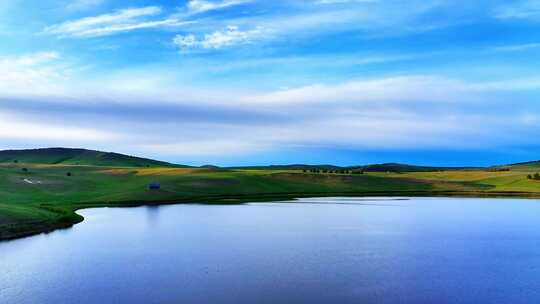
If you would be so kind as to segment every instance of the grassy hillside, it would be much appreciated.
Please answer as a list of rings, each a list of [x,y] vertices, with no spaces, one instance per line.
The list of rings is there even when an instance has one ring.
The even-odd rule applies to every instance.
[[[17,150],[10,150],[0,151],[0,163],[11,163],[15,162],[24,163],[47,164],[82,165],[107,166],[112,166],[151,167],[160,166],[165,167],[174,165],[168,163],[149,159],[130,156],[121,154],[82,149],[54,148],[47,148],[43,149]]]
[[[516,171],[516,170],[525,171],[540,171],[540,161],[530,161],[532,162],[528,162],[518,163],[514,164],[505,166],[501,166],[501,168],[507,168]]]
[[[540,180],[527,179],[527,175],[540,171],[539,167],[527,165],[507,166],[503,168],[453,170],[427,170],[425,166],[417,172],[410,172],[411,168],[401,165],[393,170],[377,170],[360,174],[327,172],[312,173],[303,166],[296,167],[220,168],[209,166],[202,168],[175,167],[168,164],[153,166],[154,161],[113,154],[83,150],[72,151],[69,158],[61,158],[55,148],[35,152],[2,153],[4,162],[0,164],[0,240],[24,236],[70,226],[83,219],[74,212],[80,208],[111,206],[134,206],[146,204],[179,203],[206,203],[229,204],[260,200],[281,200],[299,197],[322,196],[491,196],[540,197]],[[148,184],[158,182],[162,185],[160,190],[148,190]],[[107,165],[110,161],[115,165]]]

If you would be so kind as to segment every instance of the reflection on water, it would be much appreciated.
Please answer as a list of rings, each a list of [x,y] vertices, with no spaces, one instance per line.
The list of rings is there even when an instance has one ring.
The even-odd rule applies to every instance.
[[[258,203],[228,206],[182,205],[156,207],[91,209],[81,211],[87,220],[71,229],[0,244],[0,303],[303,303],[536,303],[540,301],[540,202],[536,200],[455,199],[335,198],[316,198],[284,203]]]
[[[158,224],[161,206],[144,206],[146,207],[141,207],[144,208],[146,211],[147,217],[147,221],[149,225],[153,226],[157,224]]]

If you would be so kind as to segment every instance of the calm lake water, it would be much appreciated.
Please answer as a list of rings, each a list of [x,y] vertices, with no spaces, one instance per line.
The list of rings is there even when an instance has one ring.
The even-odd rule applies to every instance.
[[[14,241],[0,243],[0,304],[31,303],[218,303],[512,303],[540,303],[540,200],[520,200],[427,198],[404,200],[385,198],[322,198],[300,200],[295,203],[261,203],[231,206],[184,205],[122,209],[94,209],[79,211],[87,220],[71,229]]]

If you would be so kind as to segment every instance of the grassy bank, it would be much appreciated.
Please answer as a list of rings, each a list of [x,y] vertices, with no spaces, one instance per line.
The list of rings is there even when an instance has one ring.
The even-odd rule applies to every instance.
[[[468,170],[396,173],[383,173],[379,172],[359,174],[311,173],[300,170],[252,169],[223,170],[206,168],[150,167],[111,167],[56,164],[0,163],[0,240],[11,239],[71,226],[83,219],[74,212],[82,208],[113,206],[126,207],[150,204],[181,203],[233,204],[261,200],[269,201],[314,196],[462,196],[485,197],[540,197],[540,181],[527,179],[527,175],[536,171],[537,167],[521,166],[508,171]],[[148,190],[148,185],[155,180],[161,184],[161,190]]]

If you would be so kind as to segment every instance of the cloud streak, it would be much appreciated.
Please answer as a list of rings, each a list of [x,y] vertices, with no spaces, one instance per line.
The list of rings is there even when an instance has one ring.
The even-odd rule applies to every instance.
[[[536,0],[521,0],[523,1],[518,1],[511,4],[505,4],[500,6],[495,9],[495,17],[502,20],[523,19],[536,19],[540,18],[540,1]]]
[[[210,11],[219,10],[231,7],[248,3],[253,2],[253,0],[228,0],[218,1],[196,0],[189,0],[187,4],[187,9],[192,13],[202,13]]]
[[[155,6],[147,6],[149,7],[123,9],[113,13],[90,17],[86,17],[78,20],[69,21],[48,27],[44,29],[45,33],[57,35],[60,37],[75,37],[79,38],[104,36],[136,30],[143,29],[170,27],[178,27],[192,22],[182,21],[176,18],[157,19],[151,20],[145,19],[147,18],[162,14],[162,8]]]
[[[104,0],[72,0],[65,8],[68,12],[73,12],[85,10],[98,6],[104,3],[106,1]]]

